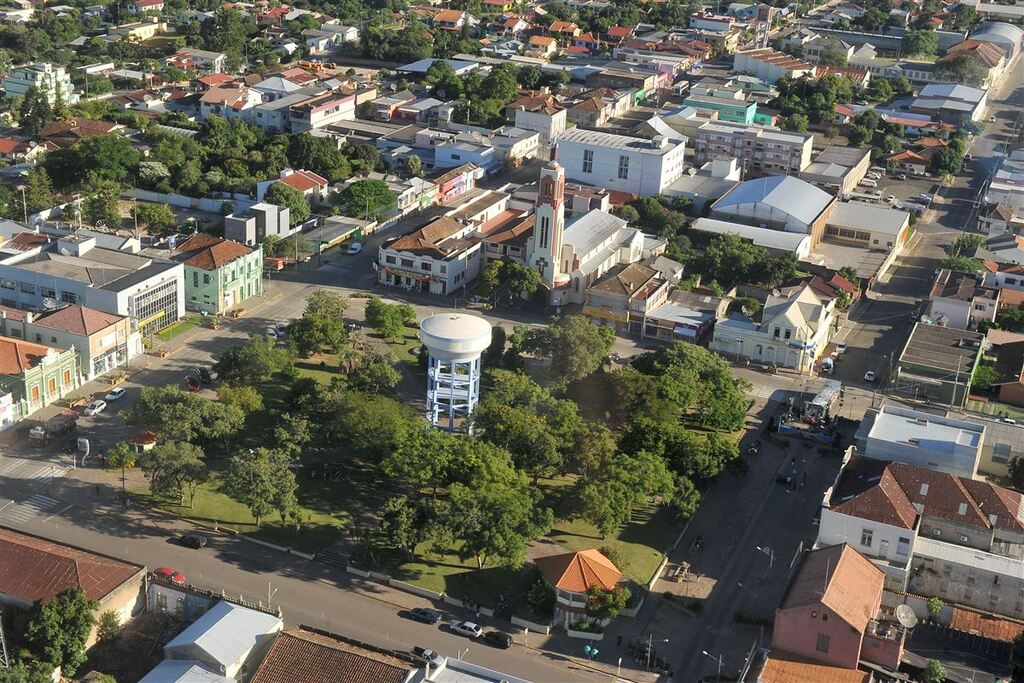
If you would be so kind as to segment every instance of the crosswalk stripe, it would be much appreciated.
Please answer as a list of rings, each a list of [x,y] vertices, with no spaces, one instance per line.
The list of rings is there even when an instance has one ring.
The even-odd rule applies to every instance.
[[[7,522],[25,523],[33,517],[47,511],[57,505],[60,501],[41,494],[35,494],[23,502],[0,509],[0,521]]]

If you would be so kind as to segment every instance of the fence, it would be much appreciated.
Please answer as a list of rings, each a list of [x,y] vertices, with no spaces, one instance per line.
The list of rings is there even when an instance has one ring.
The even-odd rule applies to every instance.
[[[164,203],[175,207],[192,209],[210,213],[223,214],[225,210],[225,205],[230,205],[234,212],[245,212],[258,202],[253,198],[235,193],[224,199],[204,197],[191,197],[183,195],[162,193],[140,189],[135,189],[128,192],[128,196],[133,196],[139,200],[157,203]]]

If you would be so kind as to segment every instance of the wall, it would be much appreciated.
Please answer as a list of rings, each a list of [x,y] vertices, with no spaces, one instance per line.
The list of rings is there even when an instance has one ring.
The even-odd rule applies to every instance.
[[[623,149],[601,147],[562,139],[556,146],[558,160],[565,169],[566,179],[578,181],[599,187],[618,190],[642,196],[658,194],[682,175],[684,168],[683,158],[686,143],[665,141],[666,150],[659,154],[653,152],[649,154]],[[625,178],[619,178],[620,156],[629,160]],[[584,155],[586,151],[593,152],[593,159],[585,171]]]
[[[783,650],[825,664],[855,670],[859,661],[861,646],[861,635],[827,607],[819,604],[807,606],[776,610],[772,643],[773,648]],[[822,652],[817,648],[819,636],[826,636],[828,640],[828,652]]]
[[[146,603],[145,584],[145,569],[140,569],[136,574],[111,592],[101,600],[95,612],[98,621],[100,615],[107,611],[112,611],[116,613],[120,624],[128,621],[137,613],[144,609]],[[98,629],[97,623],[90,633],[86,646],[88,647],[95,643]]]
[[[1024,618],[1024,577],[1024,561],[975,550],[958,555],[969,560],[969,564],[955,560],[935,557],[946,552],[951,544],[922,537],[915,548],[914,565],[915,571],[911,577],[908,590],[927,596],[935,596],[947,602],[954,602],[985,611],[990,611],[1020,619]]]
[[[138,200],[159,203],[163,203],[178,207],[195,209],[207,212],[220,214],[224,213],[225,204],[230,204],[233,209],[240,213],[247,210],[256,203],[255,199],[234,195],[230,200],[191,197],[177,194],[169,194],[140,189],[135,189],[128,192],[128,196],[135,196]]]
[[[916,531],[871,520],[867,520],[836,512],[828,508],[822,508],[816,545],[821,546],[831,546],[845,542],[869,557],[883,559],[888,562],[904,566],[909,562],[916,539]],[[861,545],[862,533],[866,528],[872,532],[871,546]],[[900,555],[900,539],[906,539],[906,554]]]
[[[969,478],[974,476],[980,449],[954,444],[953,453],[942,452],[937,448],[946,446],[945,442],[936,444],[936,448],[929,448],[929,441],[923,439],[915,446],[905,442],[900,442],[874,437],[869,434],[866,440],[865,453],[868,457],[890,461],[895,461]]]

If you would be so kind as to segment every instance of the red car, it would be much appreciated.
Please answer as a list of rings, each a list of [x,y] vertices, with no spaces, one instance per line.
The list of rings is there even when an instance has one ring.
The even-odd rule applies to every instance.
[[[160,567],[153,571],[154,576],[178,585],[185,585],[185,576],[182,574],[168,567]]]
[[[201,386],[199,381],[195,378],[191,376],[186,376],[183,381],[184,385],[186,389],[192,392],[197,392],[201,391]]]

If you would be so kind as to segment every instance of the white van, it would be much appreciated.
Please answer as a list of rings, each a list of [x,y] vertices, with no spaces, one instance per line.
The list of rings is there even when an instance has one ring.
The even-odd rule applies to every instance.
[[[869,168],[869,172],[878,174],[882,176],[885,176],[887,172],[887,168],[879,166],[873,166]]]
[[[876,180],[870,179],[865,179],[860,182],[860,185],[867,187],[873,188],[877,187],[878,183]]]

